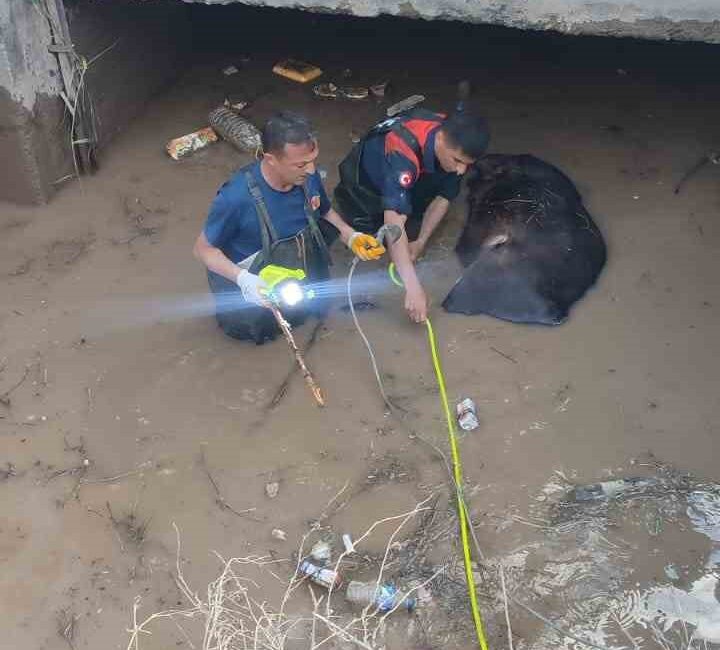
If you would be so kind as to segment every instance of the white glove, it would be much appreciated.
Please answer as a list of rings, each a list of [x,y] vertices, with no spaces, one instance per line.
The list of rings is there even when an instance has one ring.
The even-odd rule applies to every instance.
[[[267,303],[267,299],[260,291],[267,288],[266,284],[258,275],[251,273],[246,269],[241,269],[236,278],[236,282],[243,296],[246,301],[263,307]]]

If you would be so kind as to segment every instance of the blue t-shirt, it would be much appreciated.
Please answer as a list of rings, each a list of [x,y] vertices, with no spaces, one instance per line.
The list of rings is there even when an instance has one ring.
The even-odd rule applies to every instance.
[[[394,151],[388,154],[385,150],[385,140],[387,134],[370,135],[364,143],[361,160],[361,184],[369,186],[382,198],[383,209],[390,210],[410,216],[412,212],[412,202],[411,195],[413,187],[419,179],[420,172],[414,162],[400,152]],[[422,156],[423,172],[435,176],[438,195],[451,201],[455,199],[460,192],[462,177],[454,173],[444,172],[434,154],[435,138],[439,127],[430,132],[423,148]]]
[[[204,233],[209,243],[218,248],[233,262],[237,263],[262,249],[262,238],[256,206],[248,187],[245,171],[249,169],[259,187],[278,237],[282,239],[296,235],[308,225],[304,207],[305,195],[302,187],[297,186],[286,192],[273,189],[263,177],[258,161],[234,174],[219,190],[211,206],[204,229]],[[308,192],[312,204],[318,207],[319,216],[325,216],[331,207],[318,172],[307,178]]]

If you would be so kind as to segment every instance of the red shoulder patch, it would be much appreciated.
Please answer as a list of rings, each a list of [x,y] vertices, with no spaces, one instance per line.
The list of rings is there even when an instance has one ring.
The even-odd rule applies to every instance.
[[[310,199],[310,205],[313,210],[318,210],[320,207],[321,202],[320,197],[319,195],[313,195]]]

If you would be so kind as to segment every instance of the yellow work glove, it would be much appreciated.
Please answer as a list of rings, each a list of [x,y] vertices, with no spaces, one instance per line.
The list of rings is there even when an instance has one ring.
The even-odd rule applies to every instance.
[[[376,238],[371,235],[358,232],[354,232],[349,238],[347,244],[348,247],[360,260],[367,261],[379,259],[385,252],[385,247],[378,242]]]

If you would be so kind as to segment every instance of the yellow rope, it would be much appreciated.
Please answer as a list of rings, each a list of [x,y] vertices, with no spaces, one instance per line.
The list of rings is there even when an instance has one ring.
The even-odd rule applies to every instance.
[[[472,570],[469,537],[469,526],[463,494],[463,477],[460,453],[458,448],[455,422],[450,409],[446,390],[445,379],[437,347],[436,339],[430,319],[428,317],[425,322],[427,327],[427,335],[443,408],[446,416],[452,459],[458,511],[465,572],[466,579],[471,608],[478,641],[481,650],[488,650],[487,642],[485,637],[482,619],[478,605],[475,584]],[[388,271],[391,279],[398,287],[403,285],[397,276],[394,264],[390,264]]]

